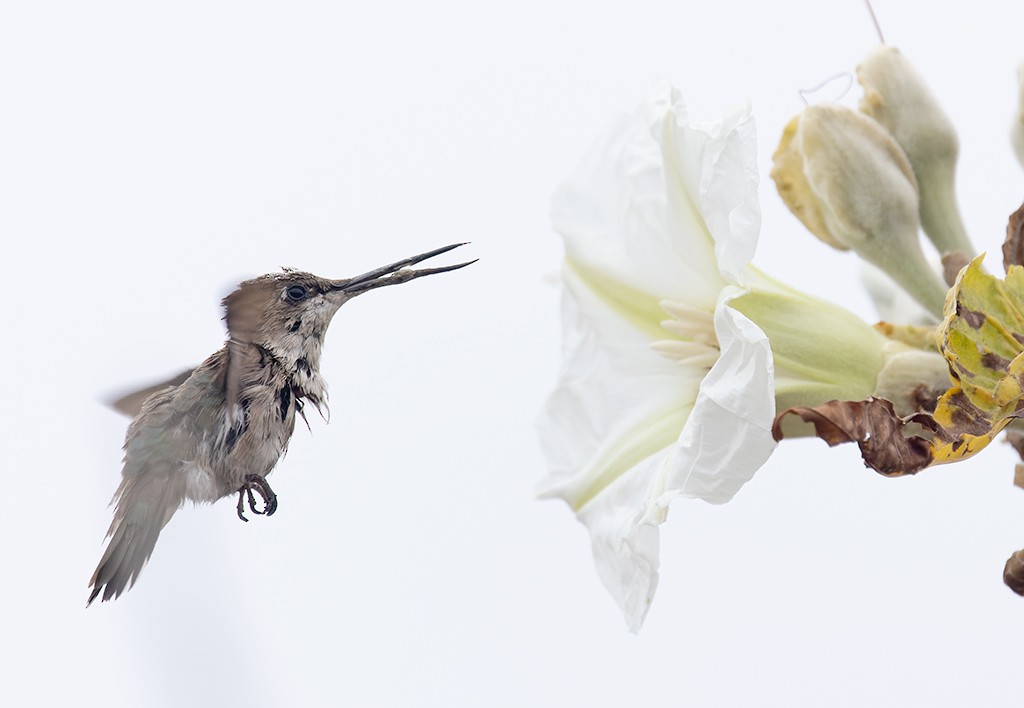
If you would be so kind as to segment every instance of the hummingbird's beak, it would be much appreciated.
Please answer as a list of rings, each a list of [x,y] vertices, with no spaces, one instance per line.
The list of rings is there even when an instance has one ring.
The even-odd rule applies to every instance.
[[[352,278],[335,281],[331,289],[341,291],[353,296],[375,288],[406,282],[423,276],[456,270],[474,263],[478,259],[449,266],[412,270],[406,268],[438,255],[446,253],[466,243],[459,243],[447,246],[398,261],[389,265],[383,266]]]

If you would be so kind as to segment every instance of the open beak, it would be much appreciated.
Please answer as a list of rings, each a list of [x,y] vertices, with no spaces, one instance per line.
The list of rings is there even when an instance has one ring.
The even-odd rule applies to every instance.
[[[432,257],[445,253],[466,243],[459,243],[450,245],[411,257],[378,268],[352,278],[335,281],[332,289],[342,291],[352,296],[380,287],[407,282],[423,276],[456,270],[474,263],[478,259],[449,266],[414,270],[407,267],[414,265]]]

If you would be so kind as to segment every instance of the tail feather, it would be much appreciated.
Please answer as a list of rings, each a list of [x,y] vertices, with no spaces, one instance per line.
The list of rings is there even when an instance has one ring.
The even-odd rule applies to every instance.
[[[113,522],[108,532],[109,542],[89,584],[92,589],[87,602],[87,606],[102,594],[102,601],[115,599],[133,586],[152,553],[161,530],[181,505],[183,497],[177,485],[164,474],[125,478],[115,495],[116,508]]]

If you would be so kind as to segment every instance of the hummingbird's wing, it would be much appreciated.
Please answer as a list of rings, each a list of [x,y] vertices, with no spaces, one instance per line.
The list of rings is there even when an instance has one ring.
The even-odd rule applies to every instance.
[[[235,405],[239,403],[239,394],[243,379],[260,367],[262,356],[259,348],[253,343],[256,337],[262,314],[266,295],[258,289],[240,289],[224,300],[226,310],[225,319],[229,334],[227,345],[228,360],[225,378],[225,388],[228,416],[234,415]]]
[[[153,384],[141,389],[131,391],[113,400],[109,400],[108,404],[119,412],[132,418],[138,415],[142,408],[143,403],[151,396],[170,387],[176,387],[180,385],[192,375],[194,369],[189,369],[178,374],[168,380]]]
[[[232,404],[237,403],[243,375],[259,366],[261,356],[258,348],[252,344],[260,319],[262,298],[261,293],[251,290],[238,290],[224,301],[226,308],[225,320],[229,331],[228,348],[228,362],[225,375],[226,399],[229,403],[228,410],[232,411]],[[109,402],[114,409],[133,418],[138,415],[147,399],[154,394],[170,387],[177,387],[186,381],[196,369],[190,369],[164,381],[125,394]]]
[[[175,393],[181,389],[168,389],[148,399],[140,414],[129,427],[125,445],[125,462],[122,474],[122,481],[114,495],[115,512],[113,521],[108,532],[109,542],[90,582],[92,589],[89,604],[101,594],[104,601],[117,597],[132,586],[151,555],[160,532],[185,499],[190,470],[194,467],[197,454],[196,438],[186,427],[193,412],[177,410]]]

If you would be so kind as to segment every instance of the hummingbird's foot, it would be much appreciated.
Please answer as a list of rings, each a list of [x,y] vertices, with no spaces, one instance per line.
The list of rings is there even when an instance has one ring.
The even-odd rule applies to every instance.
[[[247,494],[250,509],[252,509],[255,513],[255,499],[251,489],[247,486],[243,486],[238,491],[239,496],[236,510],[239,518],[244,522],[248,522],[248,520],[244,515],[244,502]]]
[[[240,519],[247,522],[249,520],[244,516],[245,502],[247,498],[250,511],[255,514],[269,516],[274,514],[277,508],[277,497],[267,481],[262,475],[250,474],[245,477],[245,483],[238,490],[239,497],[236,509]],[[256,509],[256,501],[253,490],[259,494],[263,503],[263,511]]]

